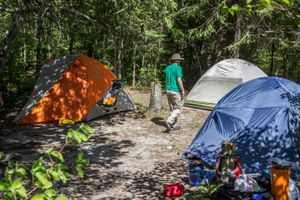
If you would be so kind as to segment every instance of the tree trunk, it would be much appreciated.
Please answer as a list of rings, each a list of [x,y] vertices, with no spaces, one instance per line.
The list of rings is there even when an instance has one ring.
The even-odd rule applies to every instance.
[[[44,47],[42,39],[43,39],[44,35],[44,23],[43,19],[44,15],[45,14],[47,10],[45,9],[40,9],[38,13],[37,26],[36,35],[37,41],[36,54],[36,58],[35,75],[36,79],[38,78],[40,71],[40,70],[42,66],[42,56],[43,52],[45,55],[45,50],[42,48]]]
[[[162,108],[162,94],[161,85],[154,82],[151,82],[151,92],[150,101],[149,110],[153,112],[160,112]]]
[[[241,38],[241,23],[243,14],[241,14],[241,15],[237,17],[236,22],[235,30],[234,41],[235,45]],[[240,48],[239,45],[237,45],[234,50],[233,54],[233,58],[239,58],[240,56],[240,50],[239,52]]]
[[[3,46],[3,47],[0,51],[0,73],[3,71],[4,65],[6,62],[10,54],[14,43],[18,33],[20,29],[20,23],[22,20],[21,16],[19,14],[15,14],[13,17],[12,23],[8,31],[8,32],[4,38],[1,42],[1,43]]]
[[[202,43],[201,45],[200,56],[201,54],[201,59],[200,59],[202,71],[203,73],[208,70],[209,66],[208,68],[208,61],[207,48],[205,48],[205,43]],[[202,75],[201,73],[200,76]]]
[[[135,59],[137,52],[137,46],[135,43],[133,53],[133,64],[132,79],[132,87],[135,87],[136,81],[136,63]]]
[[[274,58],[275,46],[274,42],[272,42],[271,49],[270,65],[269,70],[269,75],[271,76],[273,74],[274,66]]]
[[[26,44],[24,41],[23,46],[23,61],[24,65],[27,65],[27,51]]]
[[[282,68],[283,66],[282,72],[282,76],[285,78],[287,78],[287,70],[288,72],[287,67],[288,66],[287,63],[288,59],[287,58],[287,53],[284,53],[283,60],[283,64]]]
[[[155,78],[157,78],[157,66],[159,66],[160,57],[161,45],[161,39],[159,39],[158,42],[157,57],[155,62],[155,66],[154,73]]]
[[[211,62],[210,64],[211,66],[218,62],[220,57],[222,53],[221,41],[220,40],[218,36],[215,42],[214,40],[213,47],[213,52],[211,58]]]
[[[124,40],[122,37],[120,43],[118,50],[117,51],[117,71],[119,79],[122,79],[122,62],[123,52],[124,44]]]
[[[38,44],[37,43],[36,56],[36,67],[35,74],[37,79],[39,74],[39,73],[41,66],[41,58],[42,44],[41,40],[42,36],[42,28],[43,30],[42,22],[43,24],[41,17],[38,17],[37,22],[37,29],[36,36]]]
[[[199,57],[199,54],[201,56],[202,45],[200,45],[199,50],[201,52],[198,52],[198,51],[195,44],[193,44],[193,46],[197,60],[196,58],[197,62],[197,64],[199,68],[200,76],[204,73],[203,72],[201,63],[200,59],[201,60]]]
[[[74,42],[74,38],[71,34],[70,38],[69,47],[69,54],[73,55],[71,54],[73,54]]]

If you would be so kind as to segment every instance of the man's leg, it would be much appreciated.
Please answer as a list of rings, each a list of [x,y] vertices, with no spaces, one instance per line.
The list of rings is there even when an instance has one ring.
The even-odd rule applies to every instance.
[[[169,115],[171,115],[171,114],[174,109],[174,107],[171,94],[170,91],[166,91],[167,97],[169,108]]]
[[[167,120],[167,123],[170,124],[170,125],[172,129],[175,125],[177,121],[177,117],[179,116],[182,111],[183,107],[183,100],[182,102],[181,97],[179,93],[171,92],[170,91],[170,96],[172,101],[173,107],[174,108],[172,112],[171,113],[171,114]]]
[[[169,92],[171,91],[166,91],[167,97],[169,108],[169,116],[171,116],[174,109],[174,107],[171,93]],[[166,132],[170,132],[172,129],[171,124],[166,121]]]

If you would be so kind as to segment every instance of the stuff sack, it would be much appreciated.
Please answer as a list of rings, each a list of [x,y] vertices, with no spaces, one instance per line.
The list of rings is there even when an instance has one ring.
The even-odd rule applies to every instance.
[[[180,196],[184,194],[185,190],[184,186],[180,183],[176,183],[174,184],[173,184],[165,186],[165,196],[168,197],[175,197]]]
[[[222,151],[217,158],[216,163],[216,175],[220,178],[221,182],[228,183],[232,177],[236,180],[242,173],[242,166],[240,158],[236,155],[235,145],[232,143],[227,141],[223,141],[222,144]]]

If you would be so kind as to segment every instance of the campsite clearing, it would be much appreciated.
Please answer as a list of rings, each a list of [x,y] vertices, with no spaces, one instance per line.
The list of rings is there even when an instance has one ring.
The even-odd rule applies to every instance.
[[[179,199],[193,199],[193,189],[187,185],[188,175],[187,163],[179,155],[189,145],[201,126],[207,118],[209,111],[189,108],[185,108],[179,121],[181,127],[181,131],[175,131],[170,134],[164,133],[163,121],[167,114],[165,109],[161,114],[149,113],[146,115],[136,111],[126,113],[125,120],[117,119],[113,123],[109,123],[109,117],[98,118],[87,123],[95,129],[96,133],[90,140],[79,148],[76,146],[72,146],[67,149],[68,155],[74,155],[80,150],[84,150],[92,162],[87,170],[85,178],[81,180],[77,177],[72,177],[72,180],[66,185],[59,185],[59,192],[66,194],[72,199],[86,199],[90,200],[107,199],[165,199],[163,191],[165,185],[177,182],[183,183],[187,190],[186,194]],[[1,149],[7,153],[7,157],[21,160],[26,163],[29,163],[40,155],[42,151],[50,147],[57,147],[63,139],[69,126],[57,126],[56,124],[32,125],[15,125],[10,122],[17,114],[20,106],[16,111],[11,110],[1,111],[6,113],[6,117],[1,116],[0,121],[1,126],[0,143]],[[140,109],[149,105],[149,92],[129,90],[129,94],[133,97]],[[165,98],[164,100],[164,108],[167,104]]]

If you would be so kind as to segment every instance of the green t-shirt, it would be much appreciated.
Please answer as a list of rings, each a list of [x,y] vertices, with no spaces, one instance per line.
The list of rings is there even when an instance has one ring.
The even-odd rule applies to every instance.
[[[170,65],[169,65],[165,68],[164,73],[165,71],[166,88],[166,90],[174,91],[180,93],[180,88],[177,81],[177,78],[181,78],[183,77],[181,65],[180,67],[179,65],[175,63]]]

